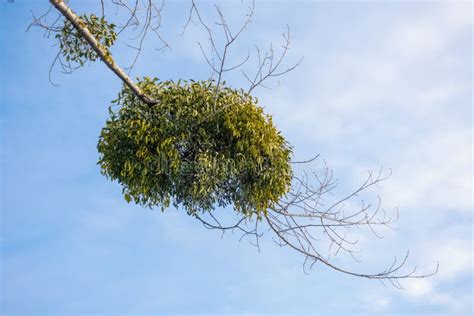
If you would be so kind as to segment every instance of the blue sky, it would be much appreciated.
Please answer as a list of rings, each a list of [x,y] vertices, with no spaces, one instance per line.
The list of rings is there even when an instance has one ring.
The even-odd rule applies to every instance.
[[[472,4],[468,2],[295,2],[291,1],[257,2],[255,20],[237,48],[236,58],[254,44],[277,43],[288,22],[294,36],[289,62],[304,56],[302,66],[273,84],[271,90],[262,89],[254,91],[281,130],[294,146],[296,158],[305,158],[319,152],[342,182],[342,193],[364,180],[366,170],[382,166],[393,169],[393,176],[378,190],[387,209],[400,208],[399,231],[385,231],[382,241],[361,233],[363,264],[347,261],[340,262],[356,270],[388,266],[394,256],[411,249],[410,265],[418,264],[420,271],[430,271],[439,260],[440,272],[432,278],[405,283],[406,290],[397,290],[377,282],[345,276],[318,265],[308,276],[302,270],[303,259],[288,249],[278,248],[265,233],[260,253],[236,234],[221,235],[207,230],[183,212],[170,209],[163,213],[125,204],[120,187],[99,174],[96,140],[108,114],[107,108],[122,84],[101,62],[90,65],[69,76],[54,71],[53,79],[61,85],[54,88],[48,81],[48,71],[56,50],[38,29],[25,33],[32,13],[45,11],[48,1],[1,2],[0,6],[1,58],[1,262],[0,311],[2,315],[148,314],[153,315],[325,315],[329,314],[432,315],[470,315],[472,311],[472,211]],[[165,7],[163,31],[174,51],[160,54],[151,41],[135,69],[133,76],[157,76],[163,79],[204,78],[209,74],[196,42],[205,35],[193,29],[183,37],[177,36],[186,19],[187,2],[169,2]],[[238,1],[224,3],[232,23],[238,20],[241,7]],[[129,50],[116,50],[117,61],[125,65],[133,58]],[[85,12],[93,1],[70,1],[76,12]],[[243,81],[232,74],[227,81],[238,86]]]

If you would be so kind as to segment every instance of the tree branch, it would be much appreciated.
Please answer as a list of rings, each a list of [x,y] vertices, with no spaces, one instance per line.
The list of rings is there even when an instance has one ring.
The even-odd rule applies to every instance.
[[[136,95],[144,102],[149,105],[154,105],[159,102],[150,98],[144,93],[142,91],[122,69],[116,64],[107,48],[103,47],[89,31],[82,20],[71,10],[63,0],[50,0],[50,3],[75,27],[91,47],[98,55],[101,60],[106,64],[108,68],[118,76],[132,91]]]
[[[397,229],[392,226],[398,219],[398,210],[395,217],[387,216],[378,196],[375,203],[366,203],[361,199],[359,207],[353,200],[360,199],[359,195],[382,182],[391,174],[383,175],[381,169],[377,172],[370,171],[365,181],[351,192],[338,198],[333,191],[337,184],[333,177],[332,171],[325,164],[322,172],[313,172],[310,178],[306,172],[301,176],[293,175],[293,184],[286,196],[282,198],[264,214],[262,220],[257,219],[253,222],[250,216],[242,216],[234,225],[222,225],[219,219],[210,213],[211,220],[207,221],[195,215],[198,220],[207,228],[224,232],[229,230],[242,232],[242,237],[246,236],[254,238],[257,245],[262,234],[262,227],[274,234],[273,239],[278,246],[291,248],[304,257],[303,269],[306,274],[315,264],[320,263],[338,272],[357,277],[376,280],[389,283],[396,288],[403,289],[402,280],[425,278],[436,274],[438,270],[438,264],[432,273],[417,273],[416,268],[407,269],[408,252],[404,257],[394,259],[390,266],[373,273],[364,273],[345,268],[333,261],[339,255],[348,255],[357,262],[361,262],[358,257],[359,250],[357,246],[359,241],[354,231],[360,232],[364,229],[378,238],[382,237],[375,228],[386,228]],[[307,164],[317,159],[317,157],[298,163]],[[255,227],[248,227],[255,222]],[[349,206],[347,211],[344,206]]]

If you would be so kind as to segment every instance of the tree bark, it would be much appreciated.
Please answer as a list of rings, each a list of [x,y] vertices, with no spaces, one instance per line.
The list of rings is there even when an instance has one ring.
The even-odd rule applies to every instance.
[[[142,91],[133,81],[115,62],[107,49],[101,45],[90,31],[84,25],[84,21],[71,10],[63,0],[50,0],[50,2],[66,19],[70,21],[100,58],[107,66],[113,72],[131,89],[134,94],[147,104],[154,105],[159,102],[150,98],[144,93]]]

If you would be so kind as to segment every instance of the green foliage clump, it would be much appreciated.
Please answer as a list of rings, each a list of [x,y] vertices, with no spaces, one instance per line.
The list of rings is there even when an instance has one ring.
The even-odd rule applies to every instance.
[[[60,51],[68,62],[75,62],[82,66],[84,65],[86,61],[95,61],[99,56],[92,48],[69,20],[65,19],[64,24],[60,32],[55,37],[59,42]],[[114,43],[117,37],[114,24],[107,22],[104,17],[100,18],[93,14],[89,15],[84,15],[80,16],[80,23],[82,23],[96,39],[104,53],[109,54],[108,50]]]
[[[119,106],[116,111],[110,110],[110,116],[101,132],[98,144],[102,173],[121,184],[126,201],[150,207],[158,206],[163,209],[173,203],[176,207],[181,206],[190,214],[200,211],[211,211],[217,206],[233,205],[235,210],[248,215],[255,214],[259,217],[283,195],[288,191],[292,175],[290,163],[291,148],[272,122],[271,117],[265,114],[252,95],[226,87],[218,89],[212,81],[188,82],[161,81],[146,78],[137,84],[150,97],[159,101],[157,105],[147,105],[125,86],[119,94],[118,99],[113,102]]]

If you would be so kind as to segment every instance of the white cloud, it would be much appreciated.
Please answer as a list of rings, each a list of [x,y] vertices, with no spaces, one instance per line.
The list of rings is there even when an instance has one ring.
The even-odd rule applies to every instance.
[[[470,309],[470,301],[468,298],[466,301],[466,295],[458,296],[443,292],[436,289],[436,284],[430,279],[415,279],[407,283],[406,288],[404,292],[405,296],[408,296],[410,300],[421,301],[426,301],[434,305],[441,306],[446,306],[453,312],[468,312]]]
[[[419,15],[415,20],[413,17],[402,19],[398,25],[387,38],[388,42],[393,46],[394,50],[403,57],[410,59],[423,59],[427,57],[426,53],[429,52],[432,58],[438,54],[455,40],[458,38],[458,34],[466,30],[472,23],[469,3],[455,2],[445,2],[439,4],[433,11],[421,17]]]
[[[449,308],[453,312],[466,312],[470,311],[470,306],[471,304],[468,295],[462,295],[461,297],[453,295],[443,292],[437,290],[433,281],[429,279],[415,279],[408,282],[405,288],[405,292],[404,293],[410,300],[419,302],[421,301],[428,302],[431,304],[439,306],[445,306]]]
[[[306,57],[304,64],[305,77],[288,88],[281,88],[265,95],[280,123],[300,147],[308,151],[312,145],[337,169],[354,171],[344,175],[349,182],[361,182],[351,179],[355,175],[361,179],[365,168],[383,165],[393,169],[394,175],[384,183],[384,204],[389,208],[400,206],[404,228],[397,234],[391,234],[384,242],[392,242],[390,249],[413,248],[410,264],[417,263],[426,268],[419,272],[430,272],[436,262],[440,261],[440,269],[437,275],[426,279],[415,279],[404,283],[406,290],[401,292],[406,299],[444,307],[454,312],[467,312],[471,310],[470,293],[460,294],[454,291],[455,283],[467,283],[473,276],[471,232],[473,204],[472,199],[472,106],[471,102],[472,70],[458,54],[459,41],[472,31],[471,4],[446,2],[427,7],[423,15],[406,16],[381,27],[379,36],[365,47],[345,47],[336,53],[315,47],[321,44],[304,40],[305,46],[300,48],[300,52],[315,52],[314,56]],[[372,303],[373,310],[390,308],[390,299],[383,296],[367,295],[363,301]],[[377,246],[381,253],[386,254],[386,248]],[[364,246],[371,248],[364,237]],[[460,223],[462,227],[449,228]],[[369,259],[374,259],[377,255],[369,255]]]
[[[468,240],[452,238],[448,240],[439,240],[435,243],[431,243],[425,257],[434,260],[439,260],[440,264],[440,269],[438,274],[435,279],[440,281],[451,280],[463,277],[468,276],[474,272],[473,262],[472,260],[474,253],[472,247],[471,241]]]
[[[363,302],[364,306],[371,312],[381,312],[386,311],[390,308],[391,304],[391,302],[389,298],[388,297],[384,297],[380,295],[374,294],[370,294],[365,296],[364,295]]]
[[[386,191],[390,193],[386,199],[387,204],[416,208],[422,213],[431,212],[435,209],[439,212],[450,212],[457,211],[472,212],[472,158],[470,151],[472,140],[469,129],[450,129],[430,133],[420,139],[416,139],[406,144],[404,148],[396,148],[387,151],[386,158],[395,170],[395,175],[385,183]]]
[[[312,41],[303,41],[298,49],[302,55],[312,52],[316,53],[307,57],[302,65],[305,74],[303,80],[299,81],[286,90],[280,89],[264,94],[277,113],[281,113],[283,124],[288,124],[292,129],[303,130],[312,137],[345,138],[365,133],[372,123],[380,124],[393,112],[399,117],[388,117],[403,122],[403,117],[412,117],[414,111],[419,113],[419,121],[427,115],[440,114],[434,111],[433,104],[442,105],[445,111],[452,111],[454,105],[448,103],[462,92],[469,91],[470,85],[456,81],[451,78],[455,57],[451,56],[447,52],[460,37],[470,30],[469,17],[469,10],[458,4],[441,4],[435,8],[429,7],[421,20],[418,15],[400,19],[389,27],[381,26],[381,34],[367,46],[357,47],[347,46],[336,52],[332,50],[326,51],[320,47],[321,43]],[[370,37],[369,33],[363,35]]]
[[[433,291],[433,282],[429,279],[414,279],[409,281],[408,281],[406,285],[406,294],[409,296],[417,298],[430,294],[431,295]]]
[[[470,310],[471,304],[469,297],[472,293],[451,293],[449,288],[446,284],[472,279],[474,270],[473,265],[473,252],[471,240],[451,237],[448,239],[436,238],[427,242],[424,250],[417,254],[417,260],[423,259],[428,262],[434,262],[439,261],[439,270],[437,274],[428,278],[407,280],[404,284],[405,290],[400,293],[410,300],[428,302],[435,305],[444,305],[451,309],[452,312],[465,312]],[[444,237],[447,235],[443,234],[440,236]]]

